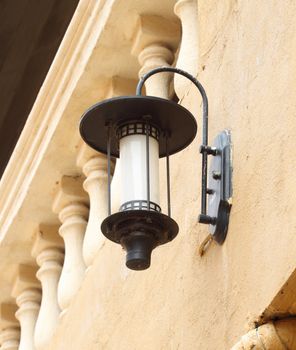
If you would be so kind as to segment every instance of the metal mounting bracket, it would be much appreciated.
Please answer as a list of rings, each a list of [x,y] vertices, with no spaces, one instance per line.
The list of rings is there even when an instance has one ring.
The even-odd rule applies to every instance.
[[[208,147],[209,151],[206,152],[213,157],[209,168],[207,193],[208,197],[208,206],[207,215],[201,215],[199,222],[209,224],[209,230],[214,240],[221,244],[224,242],[227,234],[232,195],[232,161],[231,136],[229,130],[225,130],[218,134],[213,143],[213,147]]]

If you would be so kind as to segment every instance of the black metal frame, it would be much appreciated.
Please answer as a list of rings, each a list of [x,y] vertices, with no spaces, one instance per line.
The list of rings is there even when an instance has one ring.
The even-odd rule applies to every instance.
[[[147,269],[150,265],[151,254],[153,249],[159,245],[167,243],[176,237],[179,230],[177,223],[171,217],[170,186],[169,145],[170,130],[162,130],[151,122],[152,117],[149,115],[144,115],[142,119],[136,120],[130,120],[124,123],[120,123],[114,124],[110,121],[106,123],[107,131],[107,143],[106,147],[108,167],[108,217],[102,222],[101,229],[104,235],[109,239],[120,244],[127,251],[126,260],[126,266],[131,269],[136,270],[142,270]],[[118,140],[124,137],[137,134],[145,135],[146,139],[146,162],[147,194],[147,200],[136,200],[127,202],[121,205],[119,212],[111,215],[111,176],[110,172],[111,164],[111,154],[112,128]],[[165,148],[167,180],[167,197],[168,215],[162,214],[160,206],[150,200],[150,151],[149,153],[150,136],[159,141],[160,136],[165,137]]]
[[[203,134],[202,138],[203,142],[200,148],[200,152],[202,155],[202,181],[201,185],[202,189],[201,198],[201,213],[199,216],[199,222],[206,224],[213,224],[216,219],[207,215],[207,189],[208,159],[208,155],[216,155],[216,150],[208,146],[208,99],[205,90],[202,85],[197,79],[187,72],[177,68],[171,67],[160,67],[154,69],[150,71],[146,74],[141,77],[137,86],[136,91],[136,95],[141,96],[143,86],[146,80],[152,76],[158,73],[165,72],[172,72],[183,76],[190,80],[197,88],[201,94],[203,107]]]
[[[201,212],[198,218],[199,223],[210,225],[209,229],[214,239],[220,244],[224,242],[227,233],[231,206],[232,186],[232,168],[230,132],[226,130],[220,133],[216,138],[214,142],[214,147],[208,146],[208,99],[204,88],[198,80],[190,74],[180,69],[172,67],[160,67],[152,70],[140,78],[136,91],[136,96],[141,96],[143,86],[147,79],[155,74],[163,72],[172,72],[183,76],[190,80],[198,89],[202,97],[203,117],[203,127],[202,144],[199,151],[202,155],[201,197]],[[170,189],[169,166],[169,157],[167,152],[167,170],[168,214],[170,217]],[[214,161],[212,162],[211,169],[210,185],[216,189],[208,188],[208,155],[214,156]],[[208,195],[212,201],[208,211],[207,207]],[[168,142],[168,136],[165,141]]]
[[[148,211],[150,211],[150,158],[149,139],[149,118],[150,120],[149,116],[145,116],[146,124],[146,170],[147,188],[147,201]]]
[[[146,128],[147,130],[147,122],[145,121],[133,121],[135,122],[131,121],[129,122],[124,124],[117,127],[116,134],[118,139],[120,139],[127,136],[136,135],[146,135],[147,133]],[[152,137],[158,141],[160,132],[156,126],[149,124],[148,123],[148,128],[149,136]]]
[[[158,212],[161,212],[161,208],[157,203],[150,201],[148,207],[148,201],[146,200],[131,200],[133,201],[128,201],[124,203],[120,206],[119,211],[136,210],[150,210]]]

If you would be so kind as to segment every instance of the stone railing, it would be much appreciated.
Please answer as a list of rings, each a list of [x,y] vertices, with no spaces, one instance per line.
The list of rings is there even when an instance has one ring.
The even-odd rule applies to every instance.
[[[2,240],[0,244],[0,267],[8,276],[0,279],[0,339],[1,349],[39,350],[48,349],[56,331],[84,281],[85,274],[91,267],[105,240],[100,231],[100,224],[107,215],[107,165],[106,156],[92,150],[81,141],[78,132],[78,121],[84,110],[93,103],[106,98],[134,93],[138,76],[155,67],[173,64],[175,60],[175,52],[180,42],[180,27],[177,17],[173,15],[174,1],[169,6],[167,19],[164,12],[159,16],[156,8],[155,15],[139,16],[136,25],[122,44],[122,36],[114,40],[114,46],[106,53],[106,33],[100,35],[107,22],[112,20],[108,2],[83,0],[79,5],[65,38],[36,101],[24,130],[0,184],[0,193],[5,200],[1,211],[0,224]],[[146,94],[168,98],[173,91],[170,85],[172,77],[165,73],[153,78],[146,85]],[[118,72],[108,65],[108,60],[103,57],[112,57],[114,47],[118,48]],[[114,210],[118,210],[118,201],[115,192]],[[151,3],[151,9],[147,8],[147,14],[156,6]],[[111,166],[112,175],[115,168],[115,161]],[[11,182],[11,176],[16,180]]]

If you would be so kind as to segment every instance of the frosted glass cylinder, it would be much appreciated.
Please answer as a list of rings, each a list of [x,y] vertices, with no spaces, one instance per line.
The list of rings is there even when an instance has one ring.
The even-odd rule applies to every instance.
[[[146,150],[146,135],[140,134],[135,134],[126,136],[120,139],[120,153],[121,175],[121,183],[122,187],[121,192],[121,206],[131,201],[145,201],[146,208],[142,208],[147,210],[147,181],[146,158],[147,155]],[[152,202],[159,205],[159,142],[153,137],[149,136],[149,145],[150,189],[150,202]],[[123,210],[133,209],[130,205],[125,207]],[[150,208],[154,209],[151,204]]]

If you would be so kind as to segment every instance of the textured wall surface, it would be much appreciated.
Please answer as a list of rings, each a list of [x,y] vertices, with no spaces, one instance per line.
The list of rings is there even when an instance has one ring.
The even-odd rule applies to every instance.
[[[210,0],[199,2],[199,48],[192,46],[192,50],[199,50],[199,78],[208,93],[210,108],[210,140],[223,128],[231,129],[233,145],[233,203],[228,236],[223,246],[212,243],[203,258],[198,255],[199,245],[208,234],[206,226],[197,223],[200,206],[200,178],[201,158],[198,152],[202,134],[185,150],[171,158],[172,215],[180,227],[179,235],[172,243],[154,250],[150,269],[141,273],[125,269],[125,254],[119,246],[106,240],[101,247],[92,266],[87,271],[79,289],[67,311],[58,322],[55,335],[46,350],[93,350],[97,349],[116,350],[228,350],[260,320],[263,313],[269,319],[279,312],[296,312],[295,291],[288,285],[295,284],[296,226],[295,206],[296,192],[295,164],[296,114],[296,42],[295,1]],[[1,198],[7,199],[0,206],[0,265],[1,269],[0,290],[0,301],[14,301],[10,292],[16,264],[36,264],[31,252],[36,227],[41,223],[58,224],[58,216],[51,211],[54,194],[62,175],[76,176],[82,173],[76,162],[79,143],[78,122],[84,110],[91,104],[107,96],[110,89],[123,91],[136,77],[140,67],[131,53],[133,34],[138,14],[158,15],[173,21],[178,19],[173,13],[174,1],[81,0],[74,19],[33,110],[0,187]],[[180,100],[196,117],[201,131],[201,103],[196,89],[190,88]],[[161,162],[161,204],[165,212],[165,178]],[[120,88],[116,89],[116,80],[121,81]],[[113,182],[118,183],[118,171]]]
[[[180,227],[180,233],[174,241],[166,246],[156,249],[153,255],[151,268],[147,271],[137,272],[128,271],[124,266],[124,252],[116,245],[107,241],[97,256],[94,266],[88,271],[84,282],[74,302],[59,327],[51,349],[111,349],[122,350],[229,349],[255,322],[293,271],[295,266],[296,242],[295,190],[296,186],[295,172],[296,104],[295,74],[296,70],[296,3],[292,1],[226,1],[210,0],[199,4],[200,32],[200,71],[199,78],[208,92],[210,105],[210,140],[223,128],[228,128],[232,131],[234,179],[233,206],[227,240],[222,247],[212,244],[202,259],[198,254],[198,246],[207,234],[206,226],[196,224],[200,202],[200,157],[198,152],[201,136],[185,151],[173,157],[171,162],[173,215]],[[201,127],[200,101],[194,88],[184,95],[182,104],[198,115],[198,122]]]

